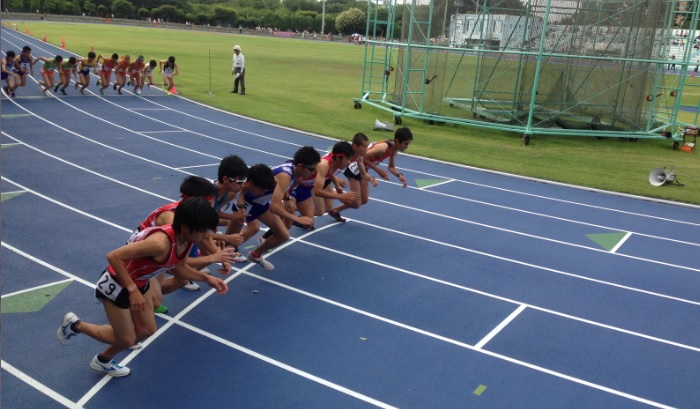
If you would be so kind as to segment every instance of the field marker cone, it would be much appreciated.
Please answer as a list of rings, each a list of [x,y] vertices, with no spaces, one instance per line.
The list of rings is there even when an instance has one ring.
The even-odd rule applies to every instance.
[[[65,50],[66,49],[64,37],[63,39],[62,37],[61,42],[61,49]]]
[[[45,33],[44,32],[42,38],[43,42],[47,42],[47,38]]]
[[[29,35],[29,31],[28,27],[26,28],[25,29],[25,34],[28,35]]]

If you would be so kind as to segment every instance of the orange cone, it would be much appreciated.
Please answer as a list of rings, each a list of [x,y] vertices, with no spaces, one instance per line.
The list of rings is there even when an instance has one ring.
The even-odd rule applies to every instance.
[[[47,38],[45,33],[43,33],[43,37],[42,38],[43,42],[47,42]]]
[[[28,27],[26,28],[25,29],[25,34],[28,35],[29,35],[29,31]]]
[[[61,42],[61,49],[65,50],[66,49],[65,42],[65,41],[62,37]]]
[[[174,85],[170,88],[169,92],[172,94],[176,94],[177,92],[176,88]]]

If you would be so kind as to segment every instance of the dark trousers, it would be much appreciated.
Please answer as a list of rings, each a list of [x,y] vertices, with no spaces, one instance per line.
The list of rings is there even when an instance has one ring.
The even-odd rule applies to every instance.
[[[239,86],[240,83],[240,87],[241,95],[245,95],[245,87],[244,72],[239,71],[239,68],[234,71],[241,74],[236,78],[234,80],[234,87],[233,91],[234,93],[238,92]]]

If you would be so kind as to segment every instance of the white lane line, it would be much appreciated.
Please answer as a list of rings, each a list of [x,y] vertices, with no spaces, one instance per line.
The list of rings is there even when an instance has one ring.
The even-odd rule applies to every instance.
[[[95,289],[95,284],[80,277],[57,267],[17,248],[10,244],[5,241],[1,241],[0,245],[15,253],[24,257],[35,263],[40,265],[66,277],[71,280],[79,282],[91,288]]]
[[[625,236],[610,250],[610,253],[616,253],[619,248],[632,236],[632,233],[631,232],[627,232]]]
[[[121,230],[126,231],[130,233],[133,232],[133,229],[128,229],[109,221],[99,217],[83,211],[42,194],[37,192],[22,185],[7,178],[3,178],[4,181],[8,182],[20,187],[33,194],[43,199],[77,213],[81,215],[111,226]],[[116,182],[122,184],[124,183],[118,182]],[[138,190],[142,189],[134,188]],[[129,185],[123,184],[127,186]]]
[[[2,369],[13,375],[25,383],[52,399],[66,407],[71,409],[82,408],[81,406],[38,381],[15,367],[3,359],[1,362]],[[32,407],[30,402],[26,402],[28,407]]]
[[[599,253],[612,254],[608,251],[603,249],[571,243],[542,236],[531,234],[478,222],[459,218],[410,206],[384,200],[371,198],[371,200],[388,205],[411,210],[413,211],[472,225],[516,235],[539,240]],[[615,256],[666,266],[693,271],[700,272],[700,268],[694,268],[641,257],[624,254],[612,253]],[[366,223],[364,223],[380,229],[382,227]],[[686,244],[696,245],[691,242]],[[396,230],[391,230],[397,232]]]
[[[655,337],[649,335],[620,328],[583,318],[512,299],[473,288],[457,284],[418,273],[358,256],[353,255],[346,252],[333,249],[306,241],[302,241],[304,244],[323,249],[330,252],[372,264],[405,274],[461,290],[484,296],[516,305],[524,305],[529,308],[546,313],[572,320],[615,331],[626,334],[696,352],[700,352],[700,348],[661,338]],[[616,287],[620,287],[650,295],[655,295],[662,298],[666,298],[700,307],[700,302],[672,297],[661,294],[651,293],[631,287],[625,288],[622,286],[610,284]]]
[[[544,368],[497,354],[486,351],[482,349],[480,352],[543,372],[558,376],[571,381],[585,385],[634,400],[640,401],[660,407],[656,402],[646,401],[641,398],[632,395],[566,375]],[[112,379],[106,374],[78,403],[82,405],[91,399],[104,385]],[[390,320],[350,306],[345,307],[358,313],[388,322],[409,329],[414,328],[404,324]],[[468,349],[475,349],[466,344],[422,330],[415,328],[413,330],[422,334],[435,337],[444,341],[459,345]],[[322,297],[312,294],[303,292],[303,291],[277,282],[276,284],[297,292],[304,293],[311,297],[326,300]],[[126,358],[125,362],[131,361],[140,351],[134,351]],[[339,306],[344,305],[331,300],[327,300],[328,303]],[[161,333],[169,327],[168,323],[161,328]],[[15,248],[3,242],[2,245],[11,249]],[[240,272],[228,279],[231,280],[241,273]],[[336,225],[332,224],[323,227],[322,229]],[[68,276],[78,278],[68,273],[63,273]],[[94,283],[87,283],[90,287],[94,287]],[[302,238],[314,233],[310,232],[303,236]],[[293,240],[293,242],[300,241],[301,238]],[[208,294],[213,294],[214,290],[210,290]],[[189,309],[180,313],[184,315]],[[38,259],[31,257],[29,258],[39,261]],[[292,245],[289,241],[286,245]],[[250,264],[246,267],[248,268],[253,265]],[[85,283],[85,279],[80,281]],[[193,308],[195,304],[190,306]],[[254,276],[253,274],[245,273]],[[274,283],[272,280],[267,280]]]
[[[445,180],[441,182],[428,185],[423,187],[418,187],[414,189],[418,189],[417,190],[429,191],[428,189],[439,186],[447,184],[456,181],[453,179],[448,179],[450,180]],[[411,186],[411,188],[414,188],[414,187]]]
[[[528,307],[522,304],[515,310],[488,334],[477,343],[474,347],[475,349],[480,350],[492,339],[520,314]]]
[[[157,194],[111,177],[76,164],[61,158],[28,144],[24,143],[22,144],[26,147],[58,161],[86,172],[99,177],[146,194],[169,201],[173,201],[174,199],[163,196]],[[155,164],[170,170],[179,171],[178,169],[163,164],[152,162]],[[16,140],[14,136],[10,135],[3,131],[1,134]],[[185,174],[192,174],[188,172],[180,171]],[[15,182],[11,182],[18,186],[22,186]],[[142,158],[136,157],[142,159]]]
[[[395,407],[370,397],[304,371],[291,366],[272,358],[254,351],[189,324],[179,321],[177,324],[203,336],[227,346],[238,351],[301,377],[317,383],[321,385],[352,397],[380,408],[391,409]]]
[[[611,388],[569,375],[503,355],[483,349],[479,349],[468,344],[436,334],[399,322],[338,302],[305,291],[246,271],[245,274],[263,281],[306,296],[356,313],[423,335],[436,339],[470,350],[496,358],[520,366],[540,372],[562,379],[585,386],[618,396],[660,408],[670,408],[669,406],[618,390]]]
[[[61,280],[25,289],[3,295],[2,296],[3,299],[6,299],[10,297],[23,294],[44,288],[53,287],[51,286],[57,285],[68,282],[72,282],[74,280],[70,279]]]

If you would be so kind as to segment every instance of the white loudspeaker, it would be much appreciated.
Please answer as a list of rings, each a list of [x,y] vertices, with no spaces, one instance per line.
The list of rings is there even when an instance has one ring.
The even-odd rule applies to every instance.
[[[676,175],[669,171],[664,168],[656,168],[651,171],[648,177],[649,183],[654,186],[661,186],[667,183],[673,183],[676,179]]]
[[[378,120],[379,119],[375,119],[374,130],[383,130],[393,132],[394,130],[394,125],[390,123],[386,123]]]

